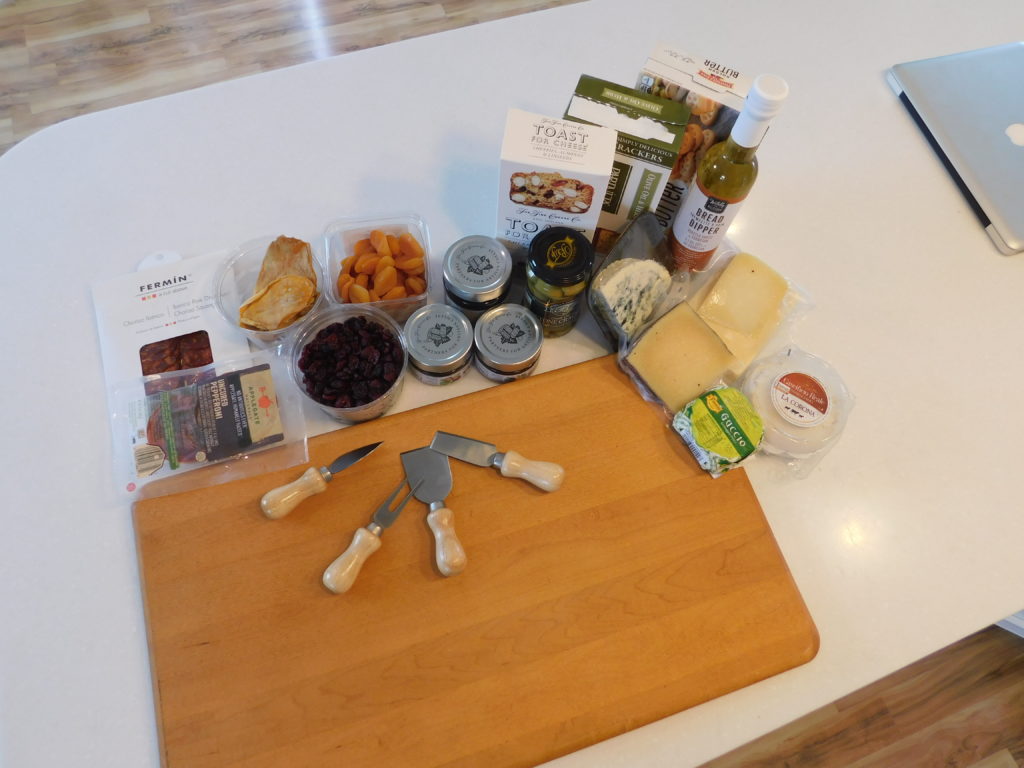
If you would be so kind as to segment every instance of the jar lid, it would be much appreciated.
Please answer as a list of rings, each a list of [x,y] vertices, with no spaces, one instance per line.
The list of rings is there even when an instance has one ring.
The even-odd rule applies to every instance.
[[[466,363],[472,354],[473,342],[473,329],[468,319],[456,309],[445,304],[428,304],[412,313],[406,321],[404,329],[410,362],[419,369],[426,372],[442,374],[451,372]]]
[[[509,373],[516,373],[532,365],[539,358],[543,337],[539,321],[526,307],[516,304],[504,304],[487,311],[477,321],[474,334],[478,358],[480,362],[497,371]]]
[[[447,289],[461,299],[473,302],[485,302],[499,298],[503,294],[512,270],[512,260],[508,249],[494,238],[480,235],[471,235],[458,240],[449,247],[443,259],[443,280]]]
[[[532,272],[540,279],[552,285],[563,286],[576,284],[586,279],[590,274],[594,253],[592,244],[582,233],[567,227],[554,227],[543,231],[534,237],[529,246],[529,261]]]

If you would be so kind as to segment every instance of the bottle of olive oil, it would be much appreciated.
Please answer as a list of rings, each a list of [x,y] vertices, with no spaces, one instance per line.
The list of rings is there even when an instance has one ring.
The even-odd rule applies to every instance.
[[[788,94],[788,86],[782,78],[771,75],[761,75],[755,79],[728,138],[710,147],[699,164],[692,184],[673,224],[669,239],[677,267],[699,272],[706,267],[723,239],[733,218],[752,187],[757,176],[757,161],[755,154],[770,124]]]

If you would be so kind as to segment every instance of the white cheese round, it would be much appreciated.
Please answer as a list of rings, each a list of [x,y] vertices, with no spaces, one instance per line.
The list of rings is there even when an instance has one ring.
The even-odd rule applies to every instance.
[[[797,459],[810,457],[829,448],[842,431],[854,400],[837,372],[824,360],[791,346],[778,354],[755,362],[747,371],[740,386],[762,418],[765,431],[762,447],[764,451]]]

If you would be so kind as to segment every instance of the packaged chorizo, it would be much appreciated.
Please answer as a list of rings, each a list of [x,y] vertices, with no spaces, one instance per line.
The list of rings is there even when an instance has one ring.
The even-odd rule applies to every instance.
[[[306,460],[306,440],[301,404],[292,389],[278,386],[285,379],[284,362],[274,354],[260,352],[222,363],[147,375],[128,383],[115,385],[112,392],[116,479],[119,491],[134,497],[151,497],[224,482],[259,472],[300,463]],[[251,461],[255,455],[266,451],[265,461]]]

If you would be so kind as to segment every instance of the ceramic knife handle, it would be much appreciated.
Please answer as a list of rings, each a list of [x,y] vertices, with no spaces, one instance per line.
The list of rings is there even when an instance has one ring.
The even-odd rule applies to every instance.
[[[457,575],[465,569],[467,562],[466,554],[454,530],[454,513],[450,509],[444,507],[430,511],[427,516],[427,522],[434,535],[436,560],[438,568],[444,576]]]
[[[262,498],[260,504],[263,512],[269,519],[278,519],[290,513],[299,503],[313,495],[321,493],[326,489],[327,483],[319,469],[311,467],[304,472],[299,478],[292,482],[267,492]]]
[[[559,465],[551,462],[535,461],[527,459],[515,451],[506,451],[500,467],[501,474],[506,477],[513,477],[526,480],[535,486],[545,491],[555,491],[561,486],[565,473],[563,468]]]
[[[373,533],[365,528],[361,528],[356,531],[348,548],[328,566],[323,575],[323,584],[330,591],[338,594],[346,592],[353,584],[367,558],[381,547],[381,539]]]

